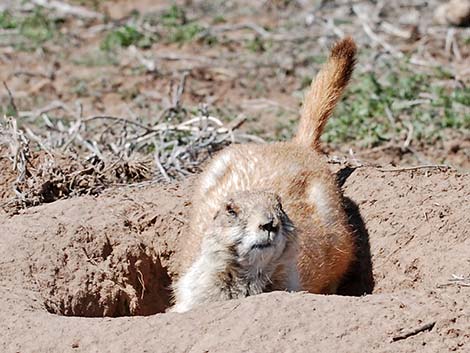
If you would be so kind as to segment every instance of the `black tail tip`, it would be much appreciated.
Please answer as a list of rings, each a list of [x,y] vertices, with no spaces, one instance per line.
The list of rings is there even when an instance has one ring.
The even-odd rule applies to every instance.
[[[334,58],[339,58],[343,59],[354,60],[357,50],[356,44],[352,38],[353,37],[347,37],[343,39],[342,39],[334,44],[333,48],[331,50],[331,57]]]

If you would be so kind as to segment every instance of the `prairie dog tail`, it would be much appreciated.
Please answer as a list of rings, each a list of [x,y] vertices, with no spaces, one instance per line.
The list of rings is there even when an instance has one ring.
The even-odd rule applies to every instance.
[[[320,148],[320,138],[327,122],[349,81],[355,65],[356,46],[351,36],[341,40],[334,45],[332,49],[328,60],[323,66],[312,82],[309,90],[304,99],[298,131],[293,141],[302,145],[311,147],[317,150]]]

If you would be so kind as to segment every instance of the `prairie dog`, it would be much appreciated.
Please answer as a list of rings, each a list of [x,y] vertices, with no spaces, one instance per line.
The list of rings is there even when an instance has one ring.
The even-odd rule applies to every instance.
[[[226,295],[214,295],[213,286],[218,287],[221,294],[223,285],[230,285],[227,281],[220,280],[212,282],[204,274],[214,279],[221,262],[209,257],[207,248],[215,251],[222,243],[216,241],[223,232],[217,224],[217,216],[229,194],[234,199],[250,197],[257,201],[257,193],[267,190],[280,196],[285,212],[295,228],[298,247],[298,257],[294,251],[289,252],[294,260],[288,263],[285,258],[270,257],[269,275],[271,282],[270,290],[304,290],[314,293],[333,293],[354,258],[354,239],[347,223],[347,217],[341,205],[341,193],[320,152],[320,138],[326,123],[349,81],[355,64],[356,45],[351,38],[346,38],[334,45],[329,58],[313,81],[305,97],[297,135],[290,141],[262,145],[248,144],[231,146],[220,152],[207,166],[199,178],[195,191],[191,219],[191,232],[187,235],[186,246],[183,253],[189,268],[175,285],[175,311],[185,311],[200,303],[228,299]],[[289,284],[288,278],[300,278],[300,286]],[[266,203],[253,203],[248,209],[252,212]],[[205,290],[206,282],[210,282],[211,290]]]
[[[297,290],[300,284],[296,270],[290,274],[278,273],[275,279],[274,272],[280,272],[279,267],[295,268],[297,251],[295,239],[294,227],[282,208],[279,197],[272,193],[260,191],[249,192],[249,191],[235,193],[222,202],[211,223],[211,228],[202,241],[201,253],[189,270],[176,285],[177,301],[172,311],[177,312],[183,312],[189,310],[192,306],[215,301],[239,298],[262,293],[271,290],[272,286],[281,286],[288,290]]]

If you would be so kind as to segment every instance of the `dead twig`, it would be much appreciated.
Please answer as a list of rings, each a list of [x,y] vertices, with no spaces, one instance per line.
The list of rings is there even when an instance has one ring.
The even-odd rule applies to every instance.
[[[413,36],[413,32],[409,30],[404,30],[395,26],[388,22],[381,22],[380,25],[383,30],[388,33],[395,36],[405,39],[409,39]]]
[[[139,273],[138,279],[142,287],[141,300],[144,298],[145,291],[146,289],[144,279],[144,277],[142,273],[138,268],[137,271],[138,275]]]
[[[423,169],[442,169],[446,170],[451,169],[451,167],[447,165],[421,165],[417,166],[414,166],[398,168],[389,168],[391,169],[378,168],[376,169],[382,172],[394,172],[409,171]]]
[[[57,109],[61,109],[65,111],[67,113],[73,116],[75,116],[75,112],[71,109],[63,102],[58,100],[55,100],[41,108],[37,109],[33,111],[20,111],[19,110],[18,115],[20,118],[27,117],[31,116],[33,121],[34,120],[44,114]]]
[[[155,154],[155,158],[154,158],[156,166],[165,180],[166,182],[170,182],[171,180],[167,173],[165,169],[162,165],[160,161],[160,157],[158,151]]]
[[[190,72],[184,71],[181,75],[178,85],[174,86],[172,97],[172,108],[177,109],[180,105],[181,97],[184,91],[186,82],[186,79],[189,73]]]
[[[155,61],[150,59],[145,58],[143,54],[133,45],[132,44],[129,48],[129,52],[146,68],[148,72],[153,72],[157,71]]]
[[[397,342],[395,341],[403,340],[418,334],[419,333],[432,330],[436,323],[436,320],[432,322],[428,323],[410,331],[393,337],[391,342]]]
[[[364,15],[362,11],[356,5],[352,6],[353,11],[361,22],[362,27],[364,31],[372,41],[381,46],[387,51],[394,56],[398,58],[403,58],[403,53],[392,46],[374,32],[368,23],[367,19]]]
[[[408,130],[408,131],[406,139],[403,144],[403,149],[405,149],[409,148],[410,145],[412,140],[413,136],[414,129],[412,124],[410,123],[407,124]]]
[[[53,157],[53,153],[45,146],[41,140],[30,128],[26,127],[25,126],[25,130],[29,137],[33,140],[51,157]]]
[[[156,53],[155,57],[160,60],[177,61],[181,60],[192,61],[197,61],[207,63],[212,63],[213,59],[208,57],[195,55],[187,55],[178,53],[170,52],[168,53]]]
[[[465,278],[463,275],[458,275],[452,274],[452,278],[448,280],[450,281],[449,282],[455,283],[462,286],[470,286],[470,277]]]
[[[265,29],[258,25],[254,23],[241,23],[237,24],[231,24],[215,26],[209,28],[212,33],[221,33],[229,31],[235,31],[239,30],[248,29],[253,31],[257,34],[263,38],[269,38],[271,35],[271,33],[265,30]]]
[[[466,277],[462,275],[458,275],[452,274],[452,278],[448,279],[448,283],[442,284],[437,285],[437,288],[442,288],[450,286],[455,285],[463,287],[470,287],[470,276]]]
[[[18,115],[18,110],[16,105],[15,102],[14,98],[11,91],[10,90],[6,82],[4,81],[3,80],[3,84],[5,88],[7,91],[9,98],[9,103],[10,105],[13,109],[15,113],[15,115]]]
[[[156,130],[150,127],[135,121],[133,121],[123,118],[114,116],[106,115],[99,115],[95,116],[91,116],[81,120],[82,123],[86,123],[95,120],[103,119],[104,120],[112,120],[134,125],[139,127],[150,132],[156,131]]]
[[[80,6],[74,6],[67,3],[61,1],[49,0],[30,0],[35,4],[39,6],[46,7],[44,8],[55,10],[63,14],[76,16],[88,19],[101,19],[104,17],[102,14],[89,10],[84,7]]]

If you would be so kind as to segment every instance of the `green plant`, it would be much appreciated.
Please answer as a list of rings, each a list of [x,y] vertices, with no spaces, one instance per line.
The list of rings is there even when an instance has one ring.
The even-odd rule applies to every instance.
[[[398,135],[404,136],[404,132],[413,127],[413,137],[419,139],[433,139],[440,136],[442,128],[470,129],[470,88],[449,88],[436,86],[431,83],[436,79],[436,75],[417,74],[406,69],[398,69],[381,76],[375,72],[369,72],[355,77],[354,82],[347,91],[343,100],[339,105],[333,117],[328,123],[324,138],[327,142],[361,141],[364,145],[373,146],[394,138]],[[442,71],[435,74],[443,75]]]
[[[52,20],[45,15],[41,10],[37,10],[31,15],[26,17],[21,21],[19,25],[20,33],[25,37],[29,39],[36,44],[40,44],[44,42],[53,38],[55,34],[58,29],[58,24],[61,22]]]
[[[168,26],[177,26],[185,24],[187,21],[185,12],[181,7],[174,5],[167,10],[162,13],[161,18],[163,25]]]
[[[227,21],[223,15],[218,15],[214,17],[212,21],[213,24],[219,24],[226,23]]]
[[[251,51],[257,53],[263,52],[266,51],[266,44],[264,40],[258,36],[257,36],[250,40],[246,43],[246,48]]]
[[[15,43],[16,49],[24,49],[28,50],[40,46],[45,42],[54,39],[59,38],[59,29],[63,22],[63,19],[52,18],[48,16],[47,12],[38,7],[26,16],[18,15],[14,15],[7,11],[0,12],[0,29],[16,29],[22,38]]]
[[[157,24],[161,24],[165,27],[165,31],[162,35],[163,40],[170,43],[183,43],[192,41],[192,40],[205,29],[200,25],[193,21],[188,21],[184,8],[174,5],[167,10],[163,12],[157,20]],[[207,42],[209,44],[215,42],[213,38],[209,38]]]
[[[190,23],[183,25],[172,28],[169,33],[168,40],[169,42],[182,43],[188,42],[194,39],[203,29],[201,26],[196,23]]]
[[[135,45],[139,47],[145,48],[150,47],[152,43],[152,39],[139,31],[134,27],[130,25],[125,25],[110,32],[105,38],[102,42],[100,48],[107,51],[122,47],[127,47],[131,45]]]
[[[72,78],[71,81],[71,92],[75,94],[79,97],[85,97],[89,95],[87,82],[81,79],[76,78]]]
[[[119,62],[118,58],[110,52],[106,51],[99,50],[97,49],[85,54],[81,56],[78,56],[72,59],[73,63],[77,65],[80,65],[88,67],[96,67],[112,65],[117,65]]]
[[[17,28],[18,24],[18,23],[17,19],[13,18],[13,17],[10,12],[6,11],[2,11],[4,12],[0,12],[0,28],[3,29],[12,29]]]
[[[17,112],[15,108],[10,104],[8,104],[4,106],[0,105],[0,115],[11,116],[15,117],[17,116]]]

